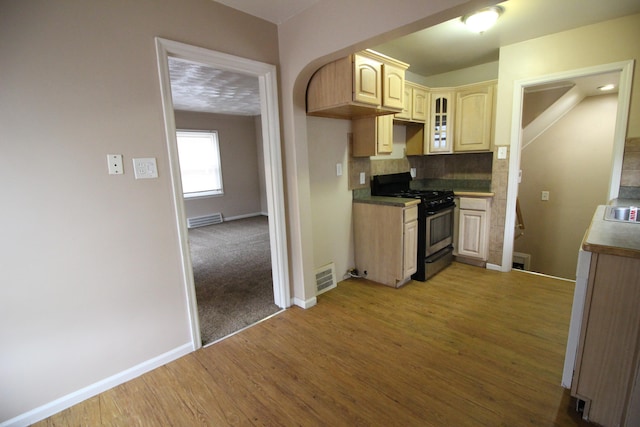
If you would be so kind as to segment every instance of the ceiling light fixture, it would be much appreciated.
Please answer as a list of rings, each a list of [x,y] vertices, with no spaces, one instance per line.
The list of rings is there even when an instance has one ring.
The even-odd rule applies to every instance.
[[[616,87],[615,86],[614,84],[609,84],[602,86],[598,87],[598,90],[603,91],[607,91],[612,90]]]
[[[475,32],[482,33],[493,26],[504,10],[504,8],[500,6],[491,6],[461,17],[462,22],[471,30]]]

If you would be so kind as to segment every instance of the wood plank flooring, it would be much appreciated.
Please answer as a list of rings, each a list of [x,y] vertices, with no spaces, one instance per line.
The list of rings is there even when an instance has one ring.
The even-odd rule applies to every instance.
[[[319,296],[317,305],[307,311],[295,307],[227,339],[189,355],[35,424],[39,426],[165,426],[257,426],[587,426],[573,410],[568,392],[560,386],[574,283],[519,272],[501,273],[456,263],[427,282],[411,282],[398,290],[363,280],[349,280],[339,283],[337,288]]]

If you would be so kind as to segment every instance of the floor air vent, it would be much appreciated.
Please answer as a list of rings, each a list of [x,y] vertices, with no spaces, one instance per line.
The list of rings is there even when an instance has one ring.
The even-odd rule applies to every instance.
[[[188,228],[193,228],[222,223],[223,222],[223,218],[221,213],[216,213],[204,216],[188,218],[187,223]]]
[[[315,273],[316,281],[317,295],[334,288],[337,286],[335,279],[335,267],[333,263],[330,263],[325,266],[318,268]]]

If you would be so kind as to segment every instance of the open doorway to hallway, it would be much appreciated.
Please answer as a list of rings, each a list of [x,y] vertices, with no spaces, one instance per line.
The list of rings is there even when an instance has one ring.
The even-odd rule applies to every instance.
[[[531,86],[524,89],[522,123],[521,180],[518,190],[518,203],[524,228],[516,232],[514,244],[514,266],[556,277],[574,280],[579,247],[597,206],[608,202],[618,98],[619,71]],[[615,87],[607,92],[597,89],[611,83]]]

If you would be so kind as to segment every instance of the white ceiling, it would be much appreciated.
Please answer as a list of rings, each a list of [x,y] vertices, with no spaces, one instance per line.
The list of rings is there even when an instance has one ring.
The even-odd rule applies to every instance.
[[[499,48],[526,40],[640,12],[640,0],[510,0],[499,4],[504,8],[504,12],[494,27],[481,34],[474,33],[468,30],[459,18],[454,19],[378,46],[371,46],[372,49],[410,64],[409,71],[424,76],[429,76],[498,60]]]
[[[212,68],[207,66],[170,57],[169,63],[172,97],[174,109],[188,111],[236,115],[259,115],[261,110],[260,104],[259,85],[257,77]]]
[[[470,33],[458,18],[372,48],[382,53],[410,64],[409,71],[424,76],[429,76],[498,60],[499,47],[594,23],[640,12],[640,0],[511,0],[501,3],[505,10],[495,27],[482,34]],[[175,107],[180,109],[231,114],[254,115],[259,114],[259,104],[251,105],[251,99],[259,102],[257,79],[187,63],[173,64],[172,75],[172,88]],[[321,0],[213,0],[277,24],[282,23]]]

